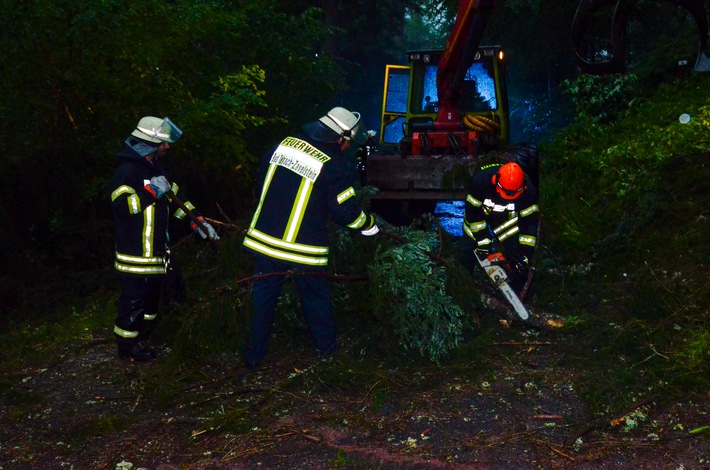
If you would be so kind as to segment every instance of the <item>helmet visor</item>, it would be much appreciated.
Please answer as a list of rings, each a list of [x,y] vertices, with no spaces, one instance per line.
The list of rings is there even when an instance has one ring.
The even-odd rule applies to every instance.
[[[175,143],[181,138],[183,131],[176,125],[167,117],[165,117],[160,125],[156,128],[154,137],[162,141],[170,143]]]
[[[350,132],[350,139],[357,145],[362,145],[367,141],[368,134],[363,125],[359,121],[354,128]]]
[[[507,199],[513,199],[517,198],[520,193],[525,189],[524,185],[522,185],[518,188],[514,190],[507,189],[502,186],[500,182],[497,182],[497,185],[499,193],[501,193],[501,196],[506,195],[503,197],[507,196]]]
[[[344,130],[343,137],[347,140],[353,141],[355,144],[360,145],[364,144],[367,138],[367,133],[363,125],[362,126],[361,115],[359,112],[352,112],[353,115],[356,116],[356,121],[349,130]]]
[[[182,130],[167,117],[165,117],[161,123],[154,129],[147,129],[140,126],[136,129],[149,137],[157,140],[161,142],[174,143],[178,141],[182,134]]]

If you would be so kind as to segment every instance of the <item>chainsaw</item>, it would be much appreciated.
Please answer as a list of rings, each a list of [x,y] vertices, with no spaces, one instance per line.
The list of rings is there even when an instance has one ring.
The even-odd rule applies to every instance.
[[[504,268],[500,263],[504,260],[502,254],[495,253],[487,257],[480,258],[477,252],[475,256],[479,263],[493,283],[501,292],[514,309],[516,313],[522,320],[527,321],[530,315],[528,311],[518,296],[508,282],[508,276]]]

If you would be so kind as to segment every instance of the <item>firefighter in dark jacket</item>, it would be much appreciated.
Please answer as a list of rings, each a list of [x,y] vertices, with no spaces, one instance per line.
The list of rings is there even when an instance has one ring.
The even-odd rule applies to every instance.
[[[503,258],[497,259],[503,263],[511,276],[511,287],[519,293],[528,278],[529,263],[535,251],[540,217],[537,192],[519,164],[514,162],[503,164],[495,164],[484,167],[474,176],[468,188],[463,229],[465,234],[476,243],[475,252],[480,259],[502,252]]]
[[[356,138],[361,135],[360,114],[337,106],[315,122],[303,126],[302,133],[287,137],[271,152],[266,155],[259,169],[260,199],[243,244],[245,248],[255,254],[255,280],[253,284],[253,313],[250,324],[250,330],[243,351],[243,359],[246,366],[253,369],[266,356],[277,303],[287,271],[294,271],[294,278],[303,314],[311,335],[313,345],[319,357],[327,357],[337,349],[336,328],[332,313],[326,269],[329,251],[327,224],[329,220],[367,236],[375,235],[379,230],[372,215],[365,212],[356,200],[353,185],[355,175],[346,164],[343,153]]]
[[[115,223],[115,268],[119,274],[121,288],[114,328],[119,357],[142,361],[148,361],[155,357],[154,351],[140,344],[154,328],[160,300],[161,285],[166,273],[169,236],[168,232],[169,218],[185,219],[186,213],[168,200],[165,195],[169,190],[192,211],[196,210],[176,184],[168,181],[160,161],[170,146],[180,138],[182,131],[167,118],[142,117],[133,133],[125,140],[123,148],[117,155],[121,162],[110,182],[112,210]],[[192,228],[203,238],[219,239],[216,231],[200,217],[209,233],[205,234],[192,223]]]

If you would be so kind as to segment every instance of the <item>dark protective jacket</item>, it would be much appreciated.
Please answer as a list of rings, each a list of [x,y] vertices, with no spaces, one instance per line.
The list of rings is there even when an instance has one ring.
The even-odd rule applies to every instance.
[[[121,163],[114,173],[109,185],[111,197],[112,211],[115,223],[115,267],[120,273],[140,275],[162,275],[166,273],[166,256],[169,237],[168,230],[170,215],[178,219],[184,219],[186,215],[184,211],[164,198],[156,200],[152,193],[144,188],[153,176],[163,175],[167,177],[159,161],[154,158],[152,162],[141,157],[126,144],[117,156],[121,159]],[[191,210],[199,214],[181,191],[176,183],[171,182],[173,192]]]
[[[261,197],[244,241],[244,247],[256,253],[292,264],[324,267],[328,264],[329,244],[327,226],[329,220],[353,230],[364,230],[373,226],[374,218],[363,211],[356,199],[353,186],[354,174],[346,164],[343,154],[337,142],[323,142],[299,133],[298,137],[286,137],[272,153],[266,154],[259,168]]]
[[[463,229],[465,234],[476,242],[478,246],[491,247],[495,240],[502,243],[506,256],[510,258],[517,255],[531,257],[536,246],[538,229],[540,220],[537,191],[526,175],[524,184],[526,188],[516,199],[506,200],[499,195],[492,180],[501,165],[493,165],[480,170],[474,177],[469,185],[467,194]]]

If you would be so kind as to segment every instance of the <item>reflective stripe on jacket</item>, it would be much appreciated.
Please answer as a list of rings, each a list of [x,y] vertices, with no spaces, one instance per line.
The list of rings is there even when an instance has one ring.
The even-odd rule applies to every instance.
[[[531,254],[537,243],[537,232],[540,218],[537,193],[535,189],[526,177],[525,181],[526,189],[516,199],[510,200],[503,199],[496,190],[492,180],[493,176],[498,170],[498,165],[480,170],[474,177],[468,189],[463,227],[464,233],[470,238],[476,241],[479,246],[490,246],[496,238],[500,242],[517,244],[521,253],[527,255]]]
[[[343,155],[337,143],[326,143],[311,140],[304,136],[285,138],[273,152],[265,157],[260,168],[261,190],[260,199],[244,241],[244,247],[259,254],[294,264],[317,266],[326,266],[328,262],[329,247],[327,223],[330,218],[336,223],[354,230],[360,230],[373,224],[373,218],[364,212],[356,200],[353,186],[354,172],[346,166]]]
[[[115,227],[115,257],[114,266],[120,273],[140,275],[162,275],[166,273],[166,257],[169,238],[168,227],[170,215],[181,220],[187,215],[182,210],[171,204],[164,198],[157,200],[145,187],[153,176],[165,175],[161,165],[149,162],[136,154],[129,148],[125,147],[118,155],[123,160],[114,173],[110,183],[111,204]],[[185,196],[177,184],[173,183],[171,189],[181,200],[185,201]],[[185,206],[194,211],[193,204],[186,200]]]

